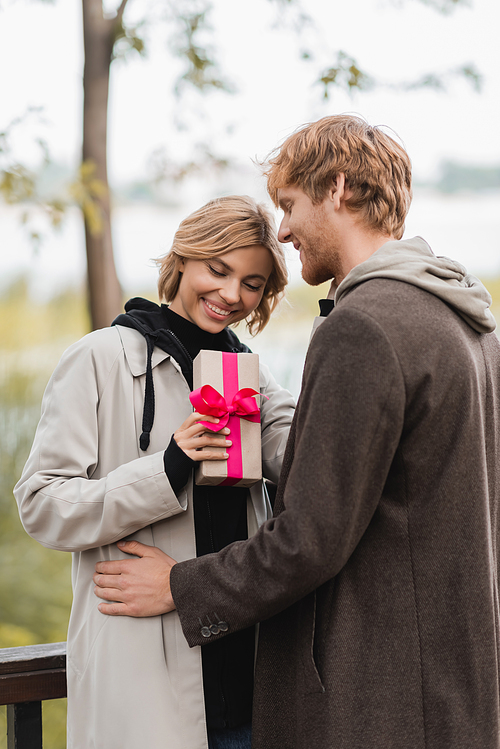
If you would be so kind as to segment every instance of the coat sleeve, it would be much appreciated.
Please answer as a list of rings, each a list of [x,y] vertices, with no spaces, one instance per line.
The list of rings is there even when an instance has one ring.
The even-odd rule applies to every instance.
[[[230,633],[266,619],[291,605],[336,575],[347,561],[362,537],[377,507],[401,435],[405,404],[404,382],[397,357],[383,330],[365,313],[348,308],[337,310],[314,334],[308,354],[296,417],[294,453],[283,497],[284,509],[278,516],[266,522],[251,539],[230,545],[218,553],[174,565],[171,578],[172,593],[186,638],[190,646],[201,645],[224,636],[222,632],[207,639],[202,636],[200,622],[224,620]]]
[[[261,385],[260,390],[264,397],[261,398],[262,463],[263,477],[277,484],[279,479],[284,454],[292,421],[295,411],[295,402],[291,394],[286,390],[278,385],[266,366],[261,364]]]
[[[14,490],[23,526],[29,534],[43,545],[57,550],[80,551],[112,543],[139,529],[183,511],[186,507],[186,497],[178,499],[170,486],[164,470],[163,452],[141,457],[119,466],[101,478],[92,478],[99,462],[98,408],[112,371],[121,361],[123,350],[117,339],[107,331],[97,331],[97,335],[90,334],[66,351],[50,380],[43,398],[41,417],[30,454],[21,477]],[[120,440],[118,429],[114,439]]]

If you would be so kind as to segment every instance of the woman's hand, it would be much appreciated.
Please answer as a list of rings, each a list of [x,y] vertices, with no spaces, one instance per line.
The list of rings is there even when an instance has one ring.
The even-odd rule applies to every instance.
[[[227,448],[231,446],[232,442],[224,438],[231,432],[227,427],[217,432],[212,432],[208,430],[199,422],[202,421],[216,423],[220,422],[217,418],[207,415],[203,415],[194,411],[185,421],[173,435],[175,441],[180,448],[194,461],[214,460],[226,460],[228,457],[228,452],[219,448]],[[216,447],[220,449],[208,449]]]

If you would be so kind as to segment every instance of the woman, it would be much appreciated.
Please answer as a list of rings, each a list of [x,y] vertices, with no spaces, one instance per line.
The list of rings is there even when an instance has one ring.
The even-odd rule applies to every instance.
[[[160,548],[178,561],[214,551],[253,532],[268,517],[269,507],[263,482],[250,488],[193,486],[192,468],[199,459],[221,459],[210,447],[221,442],[198,423],[204,417],[193,413],[188,397],[192,388],[192,361],[200,349],[240,352],[248,350],[228,327],[244,319],[253,334],[265,326],[287,283],[284,256],[268,213],[250,198],[234,196],[212,201],[180,223],[170,252],[160,261],[159,297],[171,306],[133,298],[111,327],[91,333],[65,352],[47,387],[40,422],[29,458],[15,492],[25,530],[46,547],[74,552],[73,577],[74,598],[68,634],[68,748],[137,749],[208,749],[249,747],[255,634],[253,628],[200,648],[188,648],[176,613],[145,619],[105,616],[98,611],[92,578],[96,561],[124,558],[115,543],[126,536]],[[291,396],[277,385],[265,366],[261,366],[261,406],[263,474],[276,483],[294,408]],[[230,437],[225,430],[225,443],[229,449]]]

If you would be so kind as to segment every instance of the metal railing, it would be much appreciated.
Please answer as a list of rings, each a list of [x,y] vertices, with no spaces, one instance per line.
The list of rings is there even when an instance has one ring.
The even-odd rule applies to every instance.
[[[43,700],[56,699],[66,697],[66,643],[59,643],[0,649],[0,705],[7,705],[7,749],[42,749],[42,715],[41,704]]]

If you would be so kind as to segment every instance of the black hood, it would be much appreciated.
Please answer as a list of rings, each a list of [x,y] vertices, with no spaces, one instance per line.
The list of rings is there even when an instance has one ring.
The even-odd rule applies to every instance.
[[[144,337],[147,348],[147,356],[146,379],[141,439],[140,440],[141,450],[146,451],[150,441],[150,433],[154,422],[155,402],[152,363],[153,350],[156,345],[170,355],[178,363],[191,390],[193,389],[192,373],[193,369],[193,357],[179,337],[171,328],[169,321],[169,311],[166,305],[160,305],[143,298],[137,297],[128,301],[125,305],[125,313],[118,316],[111,324],[135,329]],[[215,344],[218,350],[237,352],[249,352],[248,347],[241,343],[236,335],[226,327],[222,332],[213,336],[209,334],[210,343],[202,347],[213,348]],[[193,330],[198,331],[203,335],[203,331],[193,325]]]

